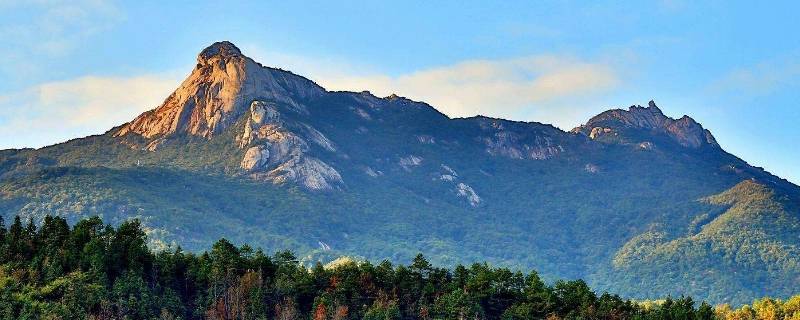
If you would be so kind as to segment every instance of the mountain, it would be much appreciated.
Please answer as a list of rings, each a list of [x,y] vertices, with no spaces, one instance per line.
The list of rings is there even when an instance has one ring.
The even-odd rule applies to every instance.
[[[585,278],[592,286],[636,298],[686,294],[716,302],[742,303],[763,295],[788,296],[800,285],[798,264],[800,188],[724,151],[709,131],[687,115],[676,120],[664,115],[655,103],[604,112],[569,132],[544,124],[482,117],[450,118],[424,103],[393,95],[380,98],[368,92],[333,92],[288,71],[262,66],[228,42],[218,42],[201,51],[189,77],[159,106],[105,133],[42,148],[0,151],[0,211],[7,221],[16,215],[39,222],[45,215],[59,215],[73,221],[96,214],[115,224],[131,218],[140,218],[155,248],[179,245],[188,250],[203,250],[220,237],[273,250],[291,248],[307,260],[330,260],[343,255],[408,262],[420,251],[442,266],[480,261],[527,270],[536,269],[546,278]]]

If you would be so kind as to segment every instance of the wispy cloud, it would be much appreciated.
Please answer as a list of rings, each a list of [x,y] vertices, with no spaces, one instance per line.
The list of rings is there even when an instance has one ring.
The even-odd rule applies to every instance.
[[[37,69],[36,58],[51,58],[67,54],[79,46],[86,38],[108,29],[117,23],[125,19],[124,13],[115,6],[112,2],[103,0],[80,0],[68,1],[50,0],[28,1],[10,1],[0,0],[0,39],[3,39],[3,45],[0,49],[0,71],[11,74],[21,75]]]
[[[62,141],[71,138],[100,133],[132,119],[137,115],[160,104],[179,83],[181,75],[175,72],[144,75],[128,77],[104,77],[90,76],[64,81],[41,84],[16,93],[0,96],[0,135],[19,137],[16,141],[1,140],[0,148],[40,146]]]
[[[780,91],[788,86],[795,86],[800,85],[800,58],[797,58],[800,52],[793,52],[793,54],[787,56],[783,56],[760,62],[760,63],[746,67],[733,70],[723,76],[718,80],[712,83],[709,87],[712,92],[730,94],[742,98],[754,97],[768,95],[775,92]]]
[[[364,88],[375,92],[380,95],[394,93],[423,100],[440,107],[443,112],[452,116],[468,116],[478,114],[503,114],[512,113],[522,108],[543,104],[562,97],[604,91],[614,87],[619,82],[613,70],[607,66],[548,56],[539,56],[508,60],[479,60],[463,62],[455,65],[419,71],[394,77],[378,75],[359,76],[345,75],[321,80],[322,84],[335,89],[351,89]]]
[[[621,83],[620,70],[612,63],[604,61],[588,61],[569,56],[541,55],[499,60],[473,60],[396,75],[390,75],[378,72],[371,68],[331,59],[318,59],[266,52],[246,47],[245,54],[251,51],[255,59],[270,65],[280,66],[310,77],[328,90],[369,91],[379,96],[385,96],[393,93],[429,103],[447,115],[455,117],[483,115],[520,119],[522,115],[537,116],[536,120],[554,123],[563,127],[575,126],[574,110],[558,110],[571,103],[576,103],[617,89]]]

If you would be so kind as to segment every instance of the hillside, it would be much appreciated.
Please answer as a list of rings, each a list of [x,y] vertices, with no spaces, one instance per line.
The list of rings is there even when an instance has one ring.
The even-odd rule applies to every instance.
[[[219,42],[200,52],[196,68],[162,105],[102,134],[43,148],[0,151],[0,211],[8,222],[16,215],[38,221],[50,213],[73,221],[97,214],[113,224],[139,217],[155,247],[179,244],[188,250],[203,251],[220,237],[270,250],[292,249],[305,261],[326,260],[345,255],[407,263],[421,251],[435,263],[447,266],[478,261],[525,270],[538,269],[544,278],[585,278],[593,286],[638,299],[690,293],[702,300],[741,303],[763,295],[787,296],[800,282],[796,261],[800,188],[724,151],[708,130],[687,115],[676,120],[665,115],[655,103],[604,112],[569,132],[545,124],[479,117],[450,119],[427,104],[394,95],[382,98],[366,92],[331,92],[292,72],[261,66],[228,42]]]
[[[795,282],[800,271],[800,239],[796,236],[800,231],[796,205],[763,186],[751,181],[745,181],[722,193],[700,200],[713,206],[707,212],[696,216],[683,235],[672,238],[665,237],[663,232],[655,230],[636,236],[623,246],[613,259],[614,271],[609,277],[630,287],[645,279],[656,279],[651,287],[638,289],[638,295],[656,295],[660,293],[676,292],[674,288],[668,288],[667,283],[686,283],[690,285],[678,290],[682,294],[689,295],[710,293],[709,298],[716,301],[724,300],[723,292],[727,292],[731,299],[739,301],[755,296],[766,295],[789,296],[795,288],[784,284]]]

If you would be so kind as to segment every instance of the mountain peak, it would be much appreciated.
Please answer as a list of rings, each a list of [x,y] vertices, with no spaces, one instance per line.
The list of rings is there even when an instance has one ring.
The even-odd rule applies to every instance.
[[[219,41],[221,42],[216,42],[201,51],[198,56],[198,62],[202,63],[203,62],[207,61],[216,56],[223,57],[221,58],[237,56],[242,56],[241,50],[232,43],[228,41]]]
[[[403,97],[396,95],[398,94],[393,93],[392,94],[386,97],[385,98],[385,99],[392,100],[403,99]]]
[[[648,102],[648,108],[655,109],[653,110],[663,114],[660,109],[659,109],[653,99]]]
[[[306,112],[302,101],[321,95],[325,90],[307,79],[282,70],[264,67],[242,53],[240,49],[227,40],[214,43],[200,52],[197,66],[182,83],[162,104],[153,110],[144,113],[118,130],[114,135],[122,136],[132,133],[137,134],[147,139],[165,137],[178,133],[182,133],[209,138],[229,127],[248,111],[251,103],[257,100],[263,100],[290,106],[300,113]]]
[[[657,126],[661,124],[664,120],[669,119],[656,104],[653,100],[649,100],[647,108],[640,105],[633,105],[629,107],[627,111],[630,116],[636,117],[642,126]],[[641,121],[645,121],[642,124]],[[612,111],[617,111],[615,110],[609,110]],[[602,115],[606,113],[600,114]]]
[[[685,147],[697,148],[705,146],[719,147],[712,134],[693,119],[687,116],[676,119],[666,116],[652,99],[645,108],[639,105],[633,105],[626,110],[622,109],[615,109],[606,111],[592,118],[586,124],[572,130],[572,132],[587,134],[593,140],[603,135],[608,136],[614,141],[620,141],[622,132],[630,129],[634,129],[666,135]]]

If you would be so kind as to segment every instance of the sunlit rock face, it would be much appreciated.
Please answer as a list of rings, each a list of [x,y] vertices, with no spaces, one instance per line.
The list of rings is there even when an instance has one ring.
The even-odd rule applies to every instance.
[[[247,112],[251,102],[255,100],[270,100],[284,103],[304,113],[303,107],[299,101],[305,98],[322,95],[325,91],[313,82],[285,71],[264,67],[242,54],[238,48],[229,42],[218,42],[203,50],[198,56],[196,66],[187,79],[158,108],[144,113],[129,123],[122,126],[114,135],[121,136],[132,133],[148,138],[179,133],[183,133],[210,138],[236,122],[241,115]]]
[[[236,135],[235,142],[243,151],[240,166],[243,171],[256,179],[282,183],[296,183],[309,189],[318,190],[332,189],[343,181],[335,168],[308,154],[310,142],[329,152],[336,152],[335,145],[318,130],[291,117],[284,117],[284,113],[299,115],[309,114],[303,102],[323,95],[326,91],[309,80],[282,70],[264,67],[242,54],[240,50],[230,42],[218,42],[205,49],[198,55],[196,67],[182,84],[158,107],[139,116],[113,133],[116,138],[137,135],[148,140],[143,149],[156,152],[162,144],[175,137],[188,135],[211,139],[231,128],[240,121],[244,122],[241,132]]]

